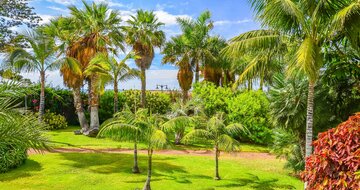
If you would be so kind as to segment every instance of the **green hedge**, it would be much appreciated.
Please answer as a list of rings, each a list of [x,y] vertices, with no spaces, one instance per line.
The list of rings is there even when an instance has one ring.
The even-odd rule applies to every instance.
[[[4,143],[0,143],[0,173],[3,173],[8,171],[9,170],[17,167],[24,163],[25,159],[26,161],[27,155],[26,148],[23,147],[19,145],[13,144]]]

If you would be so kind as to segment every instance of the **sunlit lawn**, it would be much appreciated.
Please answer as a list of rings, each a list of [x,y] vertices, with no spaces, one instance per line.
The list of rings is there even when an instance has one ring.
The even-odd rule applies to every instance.
[[[80,128],[75,126],[73,126],[63,130],[51,131],[47,132],[51,140],[58,143],[53,143],[53,147],[72,148],[85,148],[83,147],[97,149],[116,148],[120,148],[129,149],[133,148],[133,143],[129,142],[117,142],[109,139],[93,138],[87,137],[83,135],[74,135],[73,131]],[[241,144],[241,151],[246,152],[268,152],[267,148],[263,146],[250,144]],[[212,149],[212,147],[208,145],[199,145],[193,146],[171,146],[168,148],[175,149]],[[146,149],[145,145],[141,144],[140,143],[139,148],[142,149]]]
[[[132,154],[91,153],[49,153],[41,155],[42,154],[31,155],[24,165],[8,173],[0,174],[0,189],[9,190],[21,190],[25,189],[30,190],[73,190],[89,189],[94,190],[106,190],[119,189],[124,190],[141,188],[146,179],[146,158],[143,154],[139,158],[142,174],[131,174],[131,168],[133,160]],[[222,156],[220,162],[220,174],[223,180],[217,181],[213,180],[213,176],[214,164],[212,156],[167,155],[154,155],[154,173],[152,183],[153,190],[168,190],[191,189],[207,190],[214,189],[232,189],[236,190],[257,189],[262,190],[285,189],[302,189],[302,181],[288,175],[288,171],[283,169],[283,161],[272,158],[257,158],[251,159]]]

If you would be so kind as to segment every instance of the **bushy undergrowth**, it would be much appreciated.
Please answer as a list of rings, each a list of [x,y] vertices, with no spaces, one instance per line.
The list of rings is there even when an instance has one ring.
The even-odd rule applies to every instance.
[[[62,115],[47,111],[44,115],[43,117],[43,121],[47,124],[46,125],[45,129],[50,130],[64,129],[68,127],[68,125],[65,117],[63,116]]]
[[[0,173],[2,173],[6,172],[11,169],[15,168],[22,164],[23,164],[27,157],[26,148],[18,144],[4,143],[0,143]]]

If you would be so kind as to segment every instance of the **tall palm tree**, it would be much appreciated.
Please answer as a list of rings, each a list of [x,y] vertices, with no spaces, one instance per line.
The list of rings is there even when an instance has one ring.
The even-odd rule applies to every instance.
[[[128,109],[125,110],[116,114],[114,118],[104,125],[98,135],[112,138],[116,140],[135,140],[135,142],[143,142],[147,144],[148,164],[148,168],[147,179],[144,186],[143,190],[151,190],[150,181],[151,183],[152,169],[152,160],[153,152],[155,148],[164,148],[167,144],[167,136],[159,127],[162,121],[162,120],[155,115],[149,114],[147,109],[141,108],[135,113],[133,113]],[[136,165],[138,160],[135,160]],[[139,170],[136,171],[139,172]]]
[[[243,126],[239,124],[234,124],[226,125],[224,119],[224,114],[218,113],[208,120],[206,124],[206,128],[202,129],[195,129],[191,131],[185,135],[182,141],[186,143],[194,142],[196,140],[203,139],[201,140],[211,141],[214,147],[215,159],[215,180],[221,180],[219,173],[218,166],[218,159],[221,150],[228,151],[232,151],[236,150],[239,146],[239,142],[232,138],[232,136],[240,134],[240,132],[244,130]],[[171,127],[173,126],[168,126]]]
[[[127,60],[136,58],[137,57],[131,52],[125,56],[125,58],[118,62],[114,57],[110,57],[105,54],[101,53],[97,55],[90,61],[89,65],[85,71],[91,74],[92,73],[98,73],[101,77],[105,86],[107,83],[113,83],[114,91],[114,113],[118,112],[118,83],[121,81],[126,81],[140,76],[140,72],[136,69],[130,68],[126,63]]]
[[[60,60],[64,63],[70,63],[68,64],[63,64],[60,68],[60,72],[63,78],[64,85],[72,89],[73,92],[74,104],[80,125],[82,134],[88,134],[89,128],[89,124],[86,118],[84,111],[81,95],[81,90],[80,90],[83,85],[85,78],[83,73],[87,67],[87,63],[81,62],[79,61],[80,57],[82,51],[80,43],[82,43],[77,39],[79,38],[74,32],[77,28],[71,17],[60,17],[53,20],[49,23],[40,28],[44,33],[53,37],[61,43],[58,44],[59,56],[64,57]],[[69,67],[69,65],[77,65],[78,69],[74,71],[74,67]]]
[[[40,85],[41,89],[40,94],[39,119],[41,121],[45,111],[45,81],[46,71],[57,69],[59,65],[55,64],[55,58],[54,56],[56,52],[55,43],[54,39],[47,36],[39,31],[34,31],[30,31],[25,35],[21,37],[26,42],[29,44],[32,51],[30,52],[26,51],[25,49],[20,47],[16,47],[8,53],[8,60],[9,64],[17,69],[27,72],[39,72],[40,76]]]
[[[184,18],[177,18],[177,21],[180,26],[184,36],[187,44],[190,48],[191,52],[191,65],[195,72],[195,82],[199,82],[201,65],[205,63],[205,59],[214,59],[208,47],[207,41],[209,37],[209,33],[213,27],[213,23],[210,19],[212,14],[208,11],[205,11],[195,20]]]
[[[154,48],[163,46],[165,40],[165,36],[164,32],[160,28],[165,24],[159,22],[154,12],[150,11],[138,10],[136,15],[132,16],[127,22],[128,26],[123,27],[126,34],[126,40],[127,44],[131,45],[133,51],[139,58],[135,60],[136,65],[140,68],[141,72],[141,101],[142,107],[146,107],[146,70],[150,68],[153,59],[155,55]]]
[[[96,54],[101,52],[104,53],[110,51],[115,53],[116,49],[124,50],[123,41],[124,37],[120,30],[121,19],[118,12],[110,9],[106,4],[100,3],[101,4],[92,3],[91,5],[83,1],[84,9],[79,9],[74,6],[70,6],[70,16],[73,20],[74,24],[78,27],[76,31],[72,31],[78,36],[78,41],[73,45],[71,50],[74,50],[75,56],[80,62],[83,65],[88,65],[90,61]],[[90,118],[90,133],[96,134],[99,128],[99,118],[98,114],[99,96],[99,77],[96,73],[90,76]]]
[[[162,61],[163,64],[170,63],[175,65],[179,68],[177,76],[178,82],[183,92],[183,103],[185,104],[188,98],[188,92],[190,89],[192,84],[193,78],[193,73],[191,67],[190,60],[191,52],[191,48],[186,44],[185,40],[186,40],[184,36],[181,35],[179,36],[172,37],[170,41],[166,43],[162,52],[162,54],[164,54]]]

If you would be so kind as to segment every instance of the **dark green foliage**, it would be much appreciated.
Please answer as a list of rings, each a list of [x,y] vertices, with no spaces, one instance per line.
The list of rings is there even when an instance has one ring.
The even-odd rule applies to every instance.
[[[22,164],[23,164],[27,157],[26,148],[18,144],[6,144],[0,143],[0,173],[2,173],[6,172],[11,169],[15,168]]]
[[[106,90],[100,97],[99,116],[100,122],[103,122],[108,119],[113,117],[114,111],[114,91],[110,90]],[[125,97],[123,93],[119,93],[118,95],[119,101],[118,100],[119,105],[118,106],[120,109],[120,111],[123,107],[125,103]]]
[[[148,91],[146,92],[146,96],[147,108],[149,108],[152,114],[153,113],[164,114],[167,113],[170,109],[171,99],[169,94],[164,93],[160,92],[154,92]],[[129,90],[123,92],[125,97],[125,104],[127,104],[133,112],[135,109],[139,109],[141,104],[140,99],[141,91],[137,90]]]
[[[204,109],[206,115],[210,117],[214,115],[216,112],[220,112],[229,113],[226,111],[228,111],[227,107],[228,105],[226,101],[235,95],[231,90],[230,88],[220,87],[218,87],[214,84],[210,82],[204,82],[206,81],[199,83],[195,84],[192,94],[194,99],[198,99],[204,106],[205,111]]]
[[[245,91],[232,98],[231,98],[226,101],[228,108],[228,118],[229,122],[237,123],[241,123],[243,125],[249,130],[249,134],[244,134],[241,136],[242,140],[263,144],[267,144],[271,142],[271,130],[272,126],[269,120],[269,102],[264,92],[260,91]]]
[[[65,117],[59,114],[56,114],[52,112],[47,111],[44,115],[43,117],[43,121],[47,124],[46,125],[45,129],[50,130],[64,129],[68,127],[68,125]]]
[[[9,28],[20,26],[24,24],[28,26],[28,27],[32,27],[37,26],[41,18],[34,13],[33,8],[29,7],[28,4],[29,0],[1,0],[0,3],[0,51],[3,50],[4,46],[13,40],[17,33],[13,31]]]

